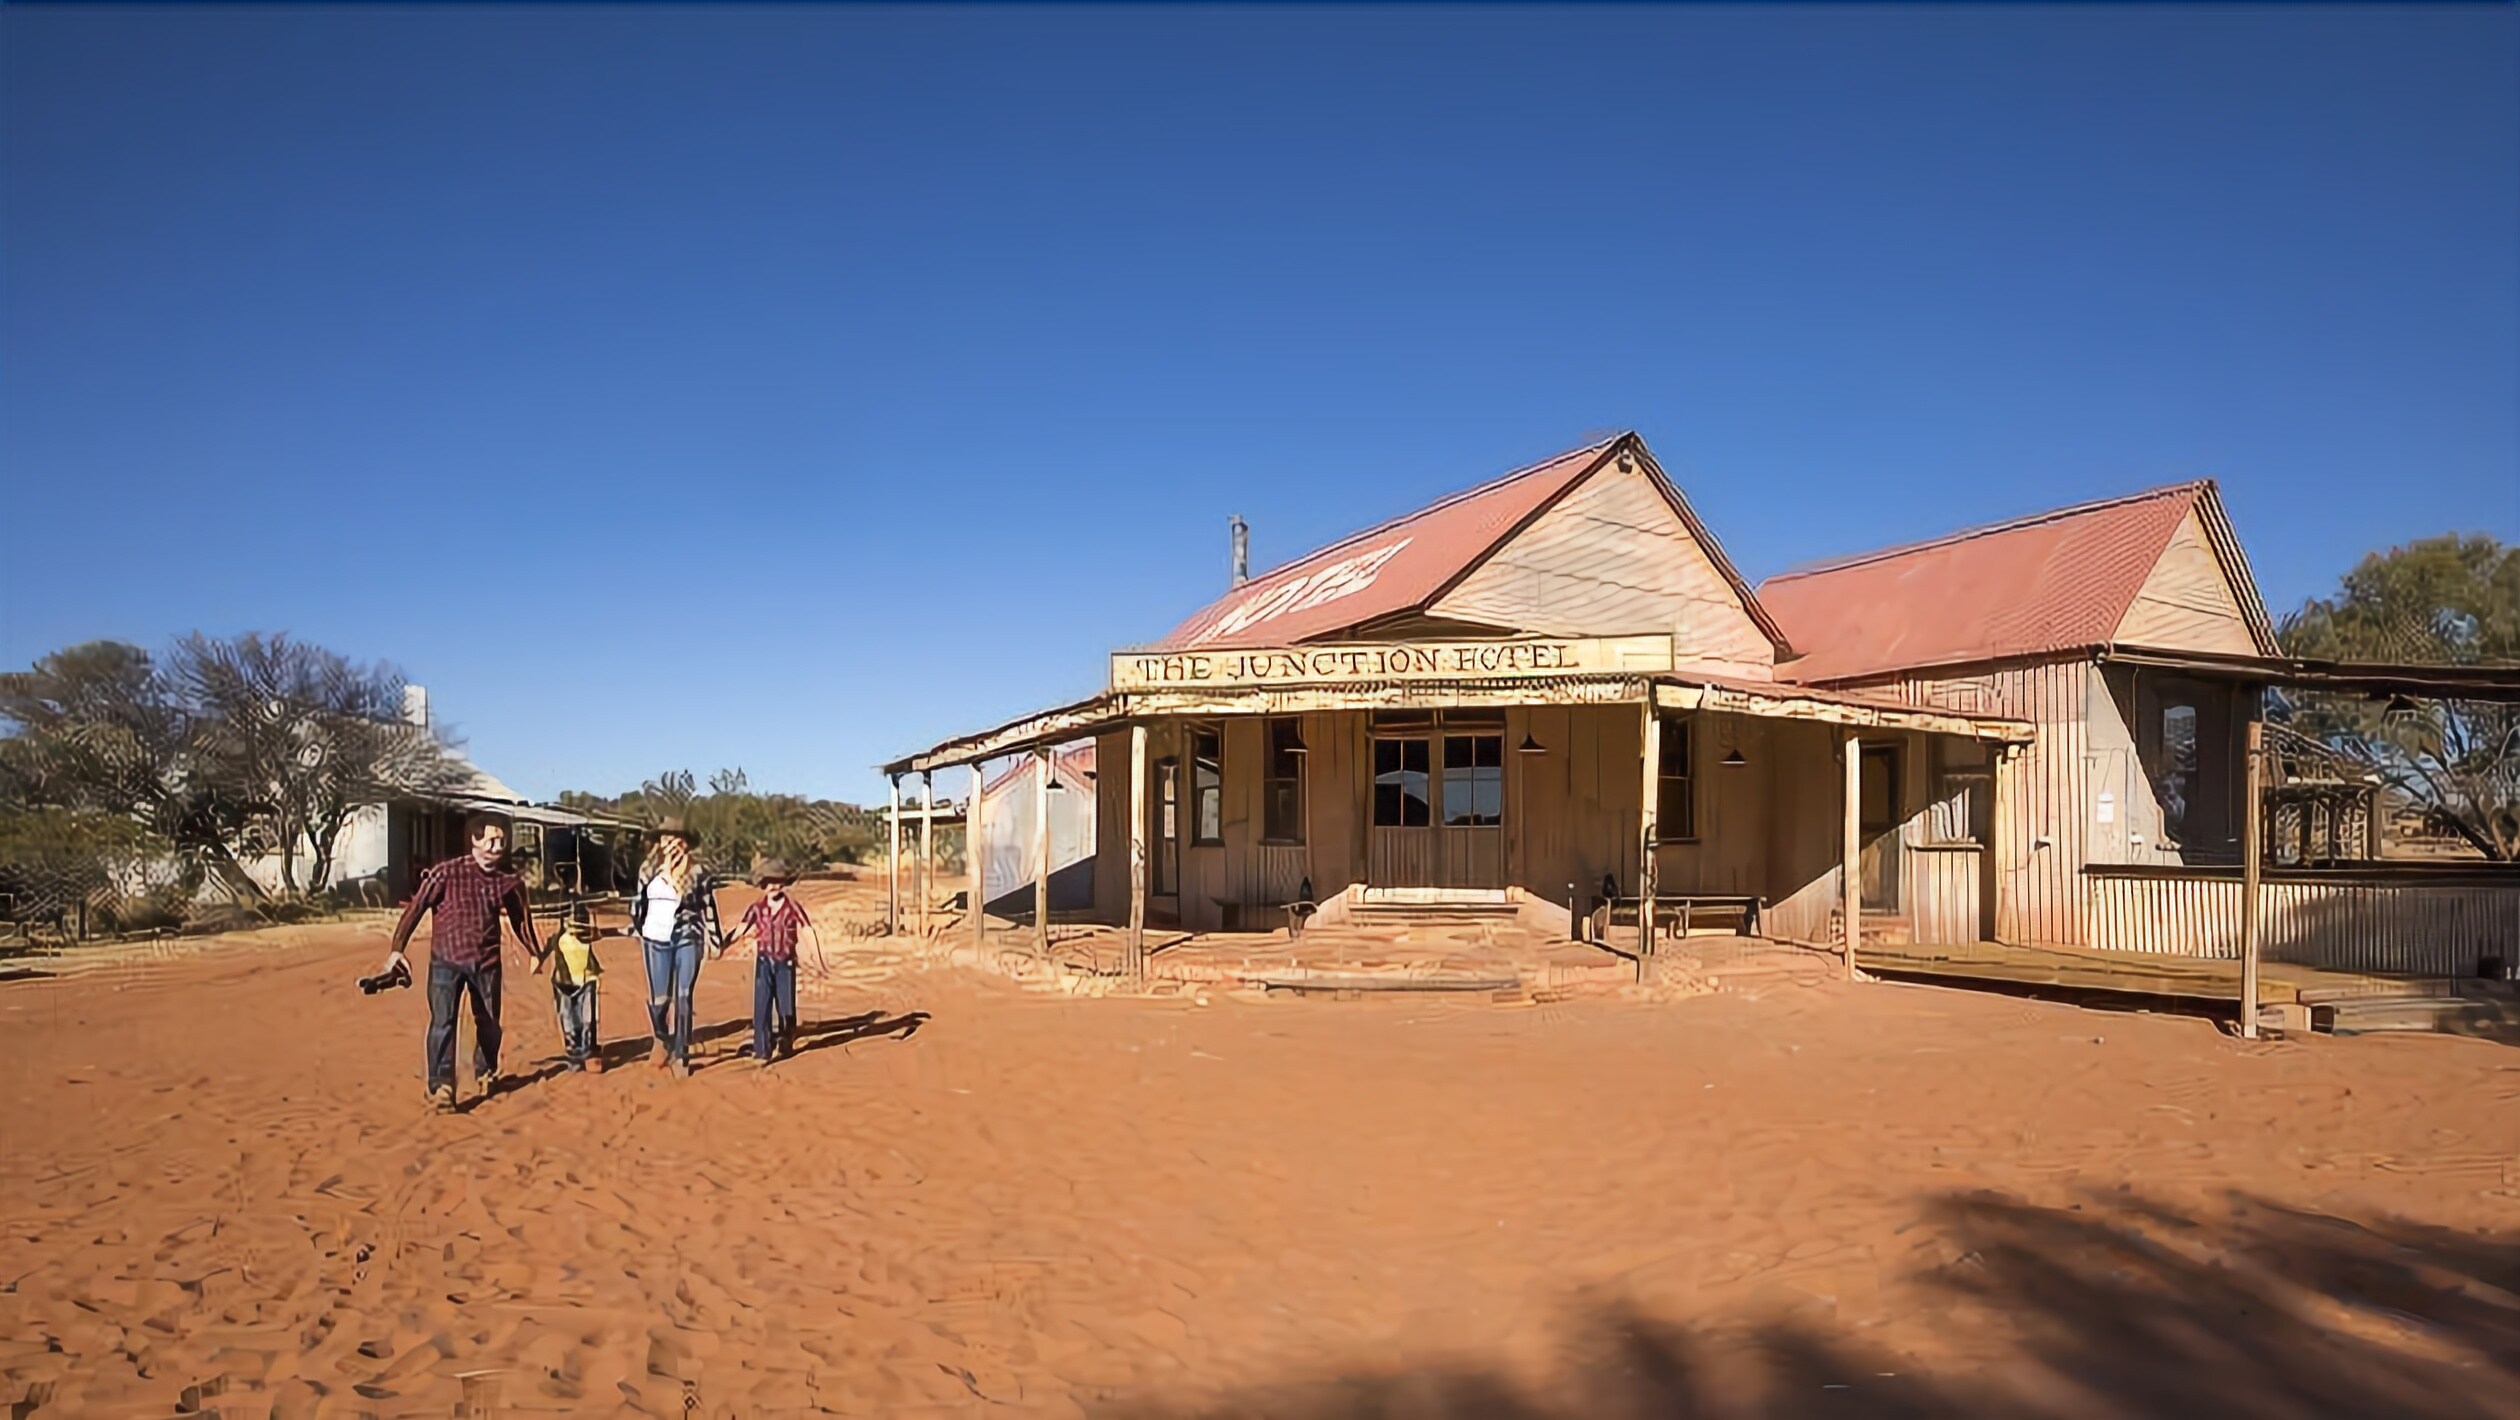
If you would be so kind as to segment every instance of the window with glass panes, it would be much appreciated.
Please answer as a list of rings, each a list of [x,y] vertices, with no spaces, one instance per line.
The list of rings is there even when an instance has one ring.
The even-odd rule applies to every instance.
[[[1657,779],[1658,789],[1656,837],[1661,843],[1696,839],[1693,737],[1694,720],[1690,718],[1665,719],[1660,728],[1660,760]]]
[[[1263,840],[1290,845],[1304,840],[1303,768],[1306,758],[1297,720],[1290,717],[1265,721],[1265,758],[1263,786]]]
[[[1931,842],[1961,844],[1985,844],[1991,833],[1993,762],[1988,746],[1978,740],[1938,736],[1934,742],[1935,787],[1927,827]]]
[[[1373,822],[1376,827],[1424,827],[1430,825],[1429,778],[1429,744],[1424,738],[1382,738],[1374,740],[1374,787]]]
[[[1502,735],[1447,735],[1444,739],[1443,819],[1448,827],[1496,826],[1502,821]]]
[[[1197,845],[1221,843],[1221,734],[1213,728],[1192,731],[1192,842]]]

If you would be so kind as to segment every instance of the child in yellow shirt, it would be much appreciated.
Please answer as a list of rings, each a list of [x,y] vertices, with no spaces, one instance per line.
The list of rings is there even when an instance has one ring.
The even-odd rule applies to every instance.
[[[553,938],[547,955],[535,966],[538,971],[546,961],[552,966],[555,1005],[569,1071],[603,1072],[604,1064],[599,1051],[597,995],[602,968],[592,946],[594,935],[588,910],[582,905],[570,908],[564,930]]]

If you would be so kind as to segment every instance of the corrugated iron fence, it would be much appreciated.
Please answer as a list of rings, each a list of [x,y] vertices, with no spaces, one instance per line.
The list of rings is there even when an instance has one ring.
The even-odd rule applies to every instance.
[[[2262,887],[2260,927],[2266,960],[2347,970],[2434,976],[2473,976],[2484,958],[2497,958],[2507,966],[2520,957],[2520,872],[2392,865],[2321,870],[2266,870]],[[2103,949],[2235,958],[2239,955],[2242,889],[2238,868],[2199,869],[2094,867],[2087,870],[2090,945]]]

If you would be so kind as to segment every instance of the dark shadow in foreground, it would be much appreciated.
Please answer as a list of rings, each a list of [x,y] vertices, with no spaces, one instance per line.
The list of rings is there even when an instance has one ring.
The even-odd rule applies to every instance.
[[[1343,1375],[1234,1393],[1207,1405],[1122,1409],[1124,1417],[1195,1416],[1210,1420],[1706,1420],[1722,1417],[2044,1420],[2196,1416],[2448,1420],[2520,1415],[2520,1234],[2474,1235],[2403,1221],[2357,1223],[2235,1196],[2209,1220],[2120,1193],[2054,1209],[1983,1194],[1942,1196],[1926,1212],[1953,1259],[1906,1279],[1887,1302],[1974,1359],[1923,1375],[1899,1358],[1790,1320],[1704,1329],[1660,1322],[1620,1303],[1571,1316],[1560,1363],[1536,1381],[1472,1367]]]

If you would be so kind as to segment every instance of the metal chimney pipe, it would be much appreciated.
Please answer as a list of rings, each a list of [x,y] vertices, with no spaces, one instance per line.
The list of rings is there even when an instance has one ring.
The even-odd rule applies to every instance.
[[[1238,588],[1249,581],[1248,560],[1248,526],[1238,513],[1229,517],[1229,524],[1231,535],[1231,586]]]

